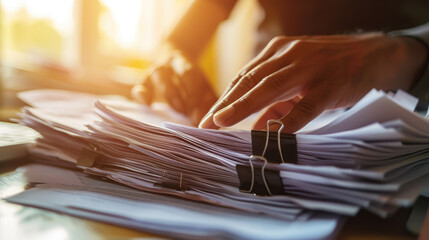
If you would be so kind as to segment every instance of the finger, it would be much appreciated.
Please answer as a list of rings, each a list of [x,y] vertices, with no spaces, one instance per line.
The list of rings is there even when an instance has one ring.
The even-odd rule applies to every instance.
[[[275,58],[277,59],[272,59],[265,62],[256,67],[250,72],[243,76],[239,81],[231,90],[231,91],[218,101],[210,110],[208,115],[200,125],[204,128],[214,128],[207,125],[217,125],[214,120],[213,117],[215,113],[236,101],[242,97],[257,86],[264,79],[265,79],[273,73],[277,72],[281,69],[288,64],[288,60],[284,58]],[[260,106],[262,108],[266,106]],[[275,99],[271,99],[275,101]]]
[[[242,95],[253,88],[257,83],[258,79],[262,77],[255,74],[260,74],[260,72],[254,72],[256,73],[247,74],[239,79],[230,90],[223,94],[218,100],[210,109],[199,125],[200,128],[210,128],[214,129],[218,128],[213,119],[214,114],[221,109],[230,104],[236,100]]]
[[[279,120],[285,125],[283,132],[289,133],[293,133],[297,131],[306,125],[312,120],[322,113],[324,110],[332,108],[336,105],[337,101],[337,97],[334,93],[334,91],[338,93],[338,89],[330,89],[323,85],[321,85],[312,89],[297,103],[295,105],[287,115]]]
[[[176,102],[176,105],[178,103],[182,106],[178,106],[175,108],[180,108],[180,112],[188,116],[191,116],[189,115],[193,108],[193,99],[195,96],[195,92],[191,92],[193,91],[192,87],[190,88],[188,82],[189,84],[189,79],[194,79],[194,76],[184,73],[178,73],[175,69],[174,71],[174,75],[171,80],[174,87],[175,88],[169,89],[175,92],[171,92],[165,93],[171,95],[175,95],[177,99],[170,99],[170,101]]]
[[[255,61],[251,62],[239,75],[241,76],[231,88],[226,94],[221,97],[219,102],[213,110],[218,110],[224,107],[241,96],[246,92],[250,90],[264,78],[269,75],[288,65],[292,61],[287,53],[293,45],[295,38],[285,37],[276,37],[270,42],[264,50],[261,58],[259,60],[258,56]],[[223,102],[226,98],[230,98],[230,102],[228,103]]]
[[[261,64],[265,62],[277,53],[278,49],[282,47],[287,43],[292,41],[296,39],[295,38],[280,36],[281,37],[276,37],[272,39],[262,51],[254,58],[239,71],[239,73],[233,80],[221,96],[221,98],[227,94],[239,81],[240,79]]]
[[[132,89],[132,94],[133,98],[137,100],[140,103],[144,104],[151,105],[154,99],[154,89],[152,80],[151,75],[148,74],[143,80],[142,82],[135,85]]]
[[[299,97],[295,97],[295,98],[285,101],[283,101],[275,103],[267,108],[263,111],[261,113],[258,117],[257,121],[254,124],[253,129],[265,129],[266,127],[267,121],[273,119],[279,119],[286,115],[300,99]]]
[[[155,99],[161,101],[165,101],[175,110],[182,113],[186,113],[186,107],[185,100],[181,97],[180,88],[177,84],[179,81],[176,76],[174,71],[169,67],[163,67],[158,69],[152,74],[152,78],[155,86],[155,95],[156,93]]]
[[[213,121],[213,116],[215,112],[221,109],[227,105],[226,103],[222,102],[225,98],[235,87],[241,80],[243,86],[252,80],[243,80],[243,77],[246,75],[256,67],[266,61],[276,53],[277,49],[288,41],[290,41],[290,37],[277,37],[272,40],[257,56],[242,68],[237,76],[233,78],[233,79],[226,89],[221,95],[218,100],[203,118],[199,125],[200,128],[218,128]]]
[[[215,113],[213,118],[215,125],[223,127],[230,126],[237,123],[253,113],[258,111],[267,106],[279,100],[288,100],[305,91],[307,82],[304,78],[304,72],[290,65],[271,75],[265,78],[252,89],[237,100]]]
[[[200,121],[217,99],[216,95],[210,84],[204,74],[198,68],[194,68],[191,70],[187,71],[180,77],[182,80],[185,98],[188,109],[187,114],[191,119],[194,125],[197,125]]]
[[[272,39],[262,51],[247,64],[240,70],[238,76],[243,76],[246,74],[254,68],[263,62],[267,60],[276,53],[279,48],[287,42],[290,41],[290,37],[277,37],[273,39]]]

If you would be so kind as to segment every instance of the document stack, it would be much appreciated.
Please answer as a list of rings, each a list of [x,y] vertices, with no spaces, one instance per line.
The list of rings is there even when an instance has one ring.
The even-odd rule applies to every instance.
[[[316,119],[295,135],[273,132],[241,130],[210,130],[191,127],[188,119],[162,104],[155,104],[152,108],[121,98],[55,90],[35,90],[19,94],[19,97],[30,106],[23,108],[19,122],[38,131],[42,136],[30,151],[39,162],[80,168],[86,173],[107,178],[134,188],[156,193],[168,194],[188,199],[270,216],[290,221],[302,218],[309,218],[319,211],[352,216],[362,208],[384,217],[391,215],[400,207],[410,206],[422,190],[429,186],[429,118],[414,112],[418,100],[402,91],[392,94],[373,90],[350,109],[326,112]],[[268,129],[277,123],[273,121],[268,124]]]

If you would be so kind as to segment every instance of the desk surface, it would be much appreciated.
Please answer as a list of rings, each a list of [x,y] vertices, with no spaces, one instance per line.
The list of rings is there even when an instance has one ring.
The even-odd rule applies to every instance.
[[[0,239],[55,239],[59,240],[82,239],[162,239],[162,237],[103,223],[83,219],[35,208],[21,206],[5,202],[4,200],[0,200]],[[362,212],[357,216],[348,220],[340,234],[339,239],[402,239],[416,239],[416,237],[407,232],[405,228],[405,223],[409,214],[409,210],[403,209],[389,219],[383,219],[366,212]],[[6,165],[2,164],[0,167],[0,199],[22,191],[26,188],[27,184],[24,180],[12,180],[7,177],[18,165]]]

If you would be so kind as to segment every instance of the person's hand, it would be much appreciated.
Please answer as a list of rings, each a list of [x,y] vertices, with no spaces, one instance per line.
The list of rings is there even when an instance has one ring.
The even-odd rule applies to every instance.
[[[215,102],[217,98],[214,91],[203,72],[198,67],[179,52],[174,52],[166,60],[150,69],[142,81],[134,86],[132,92],[135,99],[140,102],[149,105],[157,101],[166,102],[175,110],[188,116],[196,126],[201,119]]]
[[[203,128],[214,128],[230,126],[242,120],[251,114],[268,107],[256,123],[255,128],[263,128],[267,119],[273,118],[281,120],[285,125],[284,132],[293,133],[301,128],[325,110],[351,106],[364,96],[370,89],[374,88],[387,90],[400,88],[408,90],[424,64],[426,52],[425,46],[414,39],[403,37],[397,37],[391,38],[384,35],[371,33],[372,34],[304,37],[278,37],[272,40],[262,52],[248,64],[232,82],[222,96],[203,119],[199,126]]]

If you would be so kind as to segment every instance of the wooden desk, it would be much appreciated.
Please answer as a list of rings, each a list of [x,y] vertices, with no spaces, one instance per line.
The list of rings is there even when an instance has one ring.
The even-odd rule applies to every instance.
[[[53,239],[60,240],[85,239],[162,239],[162,237],[152,235],[108,224],[78,218],[44,210],[7,203],[3,200],[0,200],[0,239]],[[340,234],[339,239],[353,240],[362,239],[398,239],[405,240],[417,238],[406,231],[405,224],[409,214],[409,210],[402,209],[390,219],[383,219],[366,212],[362,212],[357,216],[348,220]],[[7,166],[3,164],[0,168],[0,199],[6,197],[24,190],[27,185],[24,179],[12,179],[8,176],[17,166],[17,164]]]

